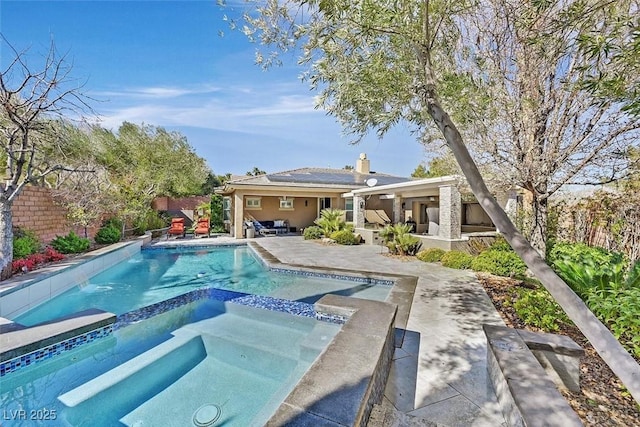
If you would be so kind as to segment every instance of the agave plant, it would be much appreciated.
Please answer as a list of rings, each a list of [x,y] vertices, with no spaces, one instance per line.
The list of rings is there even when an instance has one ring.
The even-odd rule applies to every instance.
[[[415,255],[421,247],[421,243],[419,239],[409,233],[412,229],[411,225],[399,223],[392,225],[388,225],[381,230],[379,234],[385,244],[389,249],[392,254],[409,255]]]

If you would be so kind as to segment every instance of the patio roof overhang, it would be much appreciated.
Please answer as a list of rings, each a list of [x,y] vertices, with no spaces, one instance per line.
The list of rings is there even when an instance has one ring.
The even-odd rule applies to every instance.
[[[380,195],[384,198],[391,198],[398,196],[405,198],[425,196],[443,186],[453,185],[457,185],[464,182],[462,177],[458,175],[452,175],[443,177],[416,179],[416,180],[379,186],[375,186],[357,189],[342,194],[343,198],[348,197],[374,195]]]

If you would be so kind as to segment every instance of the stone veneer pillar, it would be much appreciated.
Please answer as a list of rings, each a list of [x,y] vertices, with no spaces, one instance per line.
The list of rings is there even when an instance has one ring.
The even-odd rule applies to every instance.
[[[402,206],[402,197],[397,195],[395,195],[393,201],[393,223],[400,223],[404,222]]]
[[[244,238],[243,234],[244,218],[244,194],[236,191],[234,194],[233,204],[234,206],[234,221],[233,225],[234,229],[234,238],[239,239]]]
[[[439,227],[439,237],[445,239],[460,239],[461,235],[461,198],[460,193],[457,187],[453,185],[439,187],[439,217],[440,222]]]
[[[354,195],[353,200],[353,212],[354,228],[364,228],[365,224],[365,218],[364,213],[365,201],[363,197],[358,195]]]

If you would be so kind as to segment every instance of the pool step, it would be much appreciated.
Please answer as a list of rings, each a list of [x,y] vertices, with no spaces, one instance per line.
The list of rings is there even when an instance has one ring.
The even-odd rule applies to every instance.
[[[140,405],[147,399],[149,394],[154,394],[168,387],[202,361],[207,355],[201,338],[188,333],[182,333],[138,356],[78,387],[58,397],[61,402],[67,406],[66,416],[72,424],[80,424],[92,419],[117,420]]]

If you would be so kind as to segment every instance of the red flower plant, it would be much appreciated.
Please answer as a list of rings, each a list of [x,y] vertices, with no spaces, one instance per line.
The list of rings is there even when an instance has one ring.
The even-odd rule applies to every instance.
[[[21,272],[27,272],[33,270],[39,265],[64,259],[65,256],[51,247],[46,247],[44,253],[38,253],[32,254],[25,258],[14,260],[12,263],[12,270],[14,274]]]

